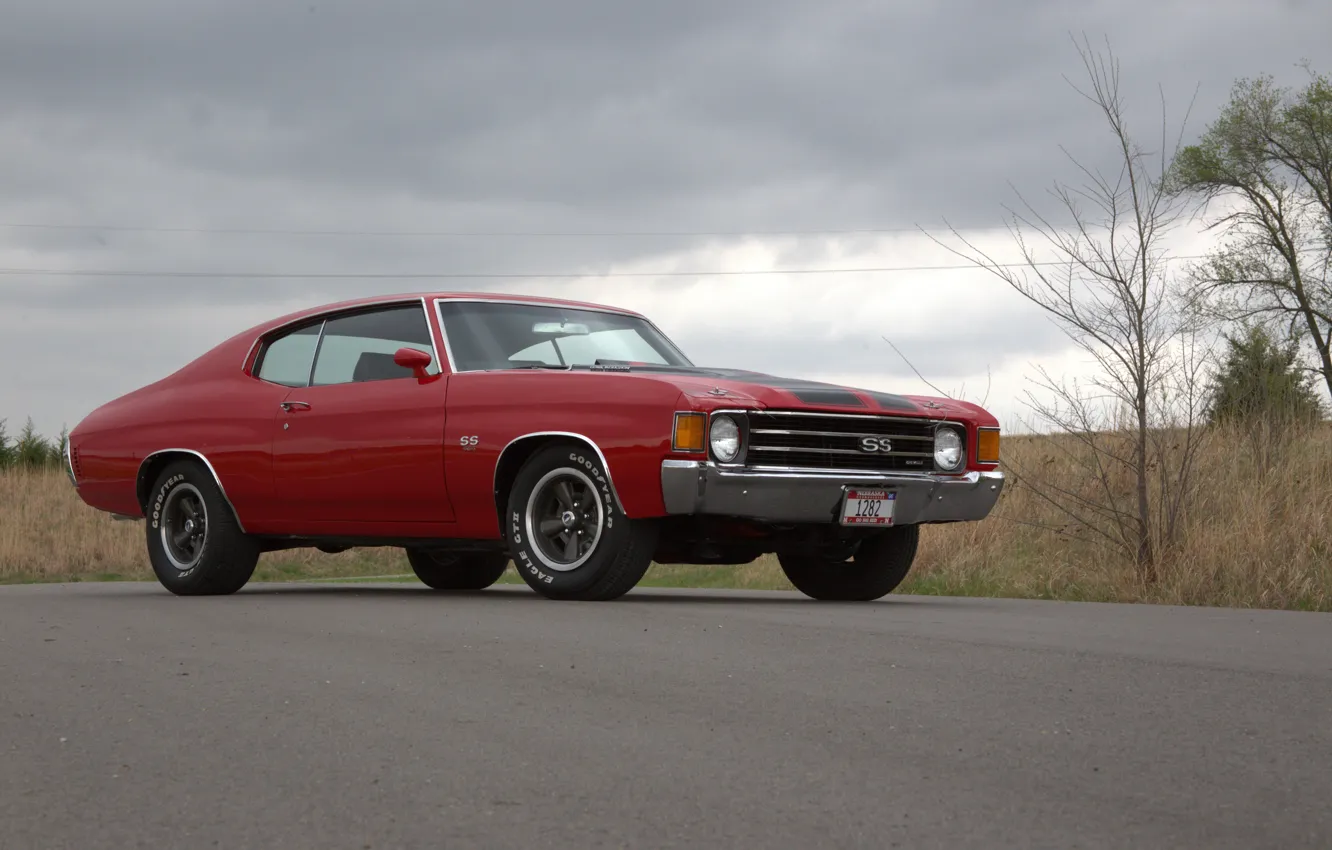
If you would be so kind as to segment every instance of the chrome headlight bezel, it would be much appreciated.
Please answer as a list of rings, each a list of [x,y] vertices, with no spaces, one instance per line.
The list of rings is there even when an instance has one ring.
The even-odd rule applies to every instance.
[[[942,425],[935,430],[933,449],[933,459],[937,470],[950,473],[960,471],[966,464],[966,440],[964,432],[956,426]],[[946,462],[951,458],[953,463]]]
[[[743,455],[743,430],[736,418],[727,414],[712,415],[708,430],[708,447],[714,459],[721,463],[729,464],[737,462]],[[719,435],[718,430],[725,432]]]

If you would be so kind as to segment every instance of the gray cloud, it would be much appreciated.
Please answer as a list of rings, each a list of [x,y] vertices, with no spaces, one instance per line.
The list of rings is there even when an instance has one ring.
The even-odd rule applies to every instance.
[[[1178,112],[1200,83],[1195,129],[1209,117],[1236,77],[1268,72],[1293,80],[1301,57],[1332,69],[1332,8],[1323,3],[1137,1],[889,3],[866,0],[684,0],[662,5],[593,0],[508,2],[169,0],[9,4],[0,38],[0,222],[91,222],[155,226],[380,230],[774,230],[955,224],[995,225],[1010,181],[1034,195],[1061,171],[1058,144],[1093,157],[1108,150],[1102,126],[1060,77],[1080,74],[1067,31],[1109,35],[1122,59],[1132,115],[1149,143],[1157,120],[1156,85],[1162,83]],[[504,282],[86,279],[0,275],[0,359],[25,361],[65,319],[83,330],[17,376],[0,373],[0,417],[34,413],[49,429],[279,308],[371,292],[440,288],[507,288]],[[0,267],[302,271],[591,271],[649,256],[695,268],[671,254],[699,248],[702,237],[414,238],[0,230]],[[1003,327],[931,347],[928,328],[916,333],[945,373],[976,362],[1036,356],[1060,344],[1044,320],[1027,311]],[[756,334],[688,339],[691,350],[767,370],[805,373],[839,368],[836,346],[826,341],[796,349],[768,344]],[[834,244],[814,238],[782,243],[779,265],[836,265]],[[137,340],[169,319],[150,367]],[[628,281],[667,294],[677,284]]]

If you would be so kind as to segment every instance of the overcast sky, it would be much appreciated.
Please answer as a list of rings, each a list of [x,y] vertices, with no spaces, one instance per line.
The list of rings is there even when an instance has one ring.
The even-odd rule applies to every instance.
[[[223,338],[281,311],[355,295],[431,289],[491,289],[586,298],[646,311],[700,364],[734,366],[892,391],[927,391],[881,337],[887,335],[936,386],[986,403],[1012,425],[1033,363],[1067,374],[1083,367],[1047,319],[978,270],[737,277],[598,278],[599,273],[950,265],[958,260],[910,228],[953,222],[1006,258],[1013,252],[997,226],[1013,185],[1035,196],[1062,172],[1059,145],[1094,163],[1113,155],[1102,121],[1063,79],[1082,73],[1069,31],[1111,41],[1120,58],[1132,117],[1148,142],[1159,129],[1159,84],[1176,121],[1197,88],[1192,130],[1201,131],[1238,77],[1267,73],[1297,83],[1301,58],[1332,72],[1332,5],[1322,0],[891,2],[887,0],[529,0],[375,0],[0,0],[0,270],[0,417],[55,433],[107,399],[166,374]],[[11,270],[292,273],[589,274],[587,279],[255,279],[33,275]],[[898,231],[905,232],[767,236],[774,231]],[[1204,243],[1182,233],[1181,253]]]

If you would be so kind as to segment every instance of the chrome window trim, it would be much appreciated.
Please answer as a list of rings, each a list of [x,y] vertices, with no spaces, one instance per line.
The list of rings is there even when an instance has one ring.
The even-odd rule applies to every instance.
[[[501,461],[507,451],[518,442],[529,438],[549,436],[574,438],[582,441],[591,446],[601,462],[605,472],[612,496],[622,515],[625,511],[613,481],[610,465],[601,448],[596,442],[586,435],[574,432],[554,431],[537,431],[518,436],[508,442],[497,456],[492,477],[492,494],[498,494],[498,473]],[[499,518],[503,529],[503,515]]]
[[[420,304],[426,325],[432,354],[432,363],[438,368],[436,374],[442,374],[444,365],[440,358],[435,335],[430,325],[430,313],[427,295],[415,297],[392,297],[351,307],[344,307],[304,316],[271,328],[257,336],[251,345],[242,364],[242,369],[249,377],[271,385],[300,389],[313,387],[313,376],[327,323],[342,316],[375,311],[383,308]],[[287,328],[306,324],[313,325],[316,321],[321,324],[307,379],[307,384],[299,387],[291,387],[261,378],[251,366],[251,360],[258,355],[257,348],[262,345],[265,338],[286,335],[281,333]],[[443,335],[442,320],[439,327]]]
[[[658,333],[671,349],[684,363],[686,367],[695,368],[693,364],[676,343],[649,319],[641,314],[629,310],[602,306],[577,306],[564,304],[512,298],[457,297],[438,296],[433,299],[435,307],[435,315],[443,339],[451,373],[458,374],[481,372],[514,371],[518,370],[473,369],[461,371],[457,369],[441,309],[442,303],[467,303],[506,304],[557,309],[563,306],[565,309],[625,316],[641,320]]]
[[[325,318],[320,323],[312,358],[307,375],[307,383],[302,387],[294,388],[297,389],[314,387],[313,379],[317,365],[319,355],[325,335],[325,331],[329,320]]]
[[[231,512],[241,533],[246,533],[238,514],[226,491],[220,477],[211,463],[204,454],[196,450],[181,448],[167,448],[154,451],[146,455],[141,462],[137,473],[136,480],[142,477],[145,468],[151,459],[159,455],[171,453],[187,454],[193,456],[202,462],[212,476],[224,500]],[[150,488],[152,482],[145,482]],[[145,519],[147,514],[145,509]]]
[[[312,328],[317,321],[320,328],[317,337],[317,342],[322,339],[323,326],[327,320],[319,316],[311,316],[298,321],[290,322],[262,334],[255,339],[245,360],[242,369],[247,376],[255,380],[274,386],[279,386],[297,389],[303,388],[280,383],[266,379],[257,374],[255,367],[259,363],[260,350],[266,338],[276,334],[276,338],[282,338],[297,331],[293,330],[285,333],[277,333],[291,327],[304,325],[308,322]],[[312,355],[310,375],[313,371],[314,359]],[[307,377],[307,383],[307,387],[311,378]]]
[[[425,307],[427,296],[415,296],[399,294],[371,298],[353,306],[345,305],[338,307],[317,308],[314,312],[295,318],[269,328],[257,334],[247,351],[246,356],[242,364],[242,369],[246,370],[257,346],[267,337],[286,328],[316,320],[324,320],[333,313],[352,312],[360,309],[371,308],[389,304],[400,303],[405,304],[419,299]]]

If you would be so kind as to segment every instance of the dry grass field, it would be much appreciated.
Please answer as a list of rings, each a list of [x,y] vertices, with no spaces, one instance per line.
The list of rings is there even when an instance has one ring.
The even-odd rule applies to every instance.
[[[984,522],[926,528],[917,562],[902,592],[914,593],[1332,610],[1332,428],[1295,435],[1277,455],[1265,458],[1241,432],[1213,431],[1198,461],[1195,495],[1175,546],[1162,561],[1159,581],[1147,587],[1111,548],[1079,535],[1057,508],[1040,498],[1021,478],[1011,481],[995,513]],[[126,579],[153,579],[144,555],[142,523],[117,522],[81,503],[60,470],[0,472],[0,582]],[[332,555],[300,550],[264,555],[255,580],[302,580],[337,577],[400,575],[409,572],[404,556],[395,549],[366,549]],[[1004,462],[1008,469],[1072,491],[1085,492],[1090,484],[1051,437],[1011,437],[1003,445]],[[743,567],[653,567],[644,583],[657,586],[789,589],[775,562],[766,559]]]

